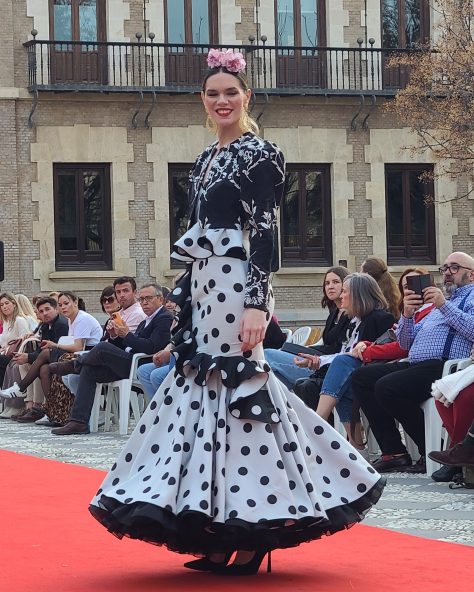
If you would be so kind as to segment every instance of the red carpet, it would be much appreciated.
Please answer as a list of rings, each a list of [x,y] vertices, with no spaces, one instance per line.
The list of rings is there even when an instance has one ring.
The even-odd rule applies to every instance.
[[[350,530],[294,549],[277,551],[272,555],[274,572],[267,575],[262,566],[259,576],[248,578],[226,578],[184,570],[181,565],[189,558],[137,541],[115,539],[91,518],[87,510],[89,502],[104,475],[99,471],[12,453],[0,451],[2,510],[0,516],[0,592],[115,592],[222,591],[232,591],[258,587],[259,591],[378,592],[438,592],[472,590],[472,567],[474,563],[474,552],[471,547],[433,541],[360,525]]]

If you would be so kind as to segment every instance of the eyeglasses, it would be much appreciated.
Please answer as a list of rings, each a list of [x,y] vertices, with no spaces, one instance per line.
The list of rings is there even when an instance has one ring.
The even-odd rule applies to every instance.
[[[455,264],[445,265],[439,268],[439,272],[440,274],[444,274],[449,271],[452,275],[456,274],[459,270],[460,269],[466,269],[472,271],[472,269],[458,264],[453,263]]]
[[[152,299],[157,297],[157,295],[154,295],[152,296],[139,297],[138,299],[138,301],[140,304],[144,303],[148,303],[152,301]]]
[[[113,303],[116,299],[115,296],[111,296],[107,297],[103,297],[101,300],[101,303],[104,304],[106,303],[109,304]]]

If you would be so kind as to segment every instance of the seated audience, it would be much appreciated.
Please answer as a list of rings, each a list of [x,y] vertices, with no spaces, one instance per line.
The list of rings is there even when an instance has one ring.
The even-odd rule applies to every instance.
[[[354,352],[364,364],[380,361],[389,361],[404,358],[408,355],[408,351],[402,348],[395,337],[393,341],[381,344],[375,342],[365,341],[361,341],[354,347]],[[407,283],[407,277],[429,273],[426,269],[420,267],[418,268],[409,268],[404,271],[399,279],[398,286],[400,294],[399,307],[399,317],[403,310],[404,297],[408,290]],[[434,309],[434,304],[423,304],[414,312],[414,323],[418,322]]]
[[[367,257],[361,266],[361,272],[366,273],[373,277],[378,284],[387,302],[388,306],[387,310],[394,316],[395,320],[398,320],[400,316],[399,301],[399,290],[396,282],[392,275],[389,272],[386,264],[382,259],[375,257]]]
[[[34,332],[38,325],[38,319],[35,311],[33,306],[28,297],[23,294],[16,294],[15,297],[18,303],[19,308],[20,312],[26,319],[30,328],[30,332]]]
[[[37,300],[36,305],[38,318],[40,319],[40,323],[36,329],[35,333],[39,340],[48,340],[57,343],[60,338],[68,335],[68,321],[63,315],[59,314],[57,301],[50,297],[44,297]],[[42,418],[44,414],[42,407],[44,396],[40,381],[36,379],[26,388],[25,407],[25,412],[11,418],[22,423],[30,423],[38,420]],[[18,382],[25,377],[31,366],[40,355],[41,350],[39,347],[35,350],[27,353],[25,352],[19,353],[14,356],[13,361],[18,368],[19,375],[14,382]],[[10,401],[21,400],[20,398],[8,400]]]
[[[474,364],[464,369],[444,377],[434,382],[432,386],[432,392],[438,412],[447,431],[450,439],[450,448],[454,447],[462,441],[474,420]],[[447,482],[455,480],[455,475],[462,473],[462,466],[444,465],[430,476],[436,482]],[[474,350],[471,350],[471,358],[473,358]]]
[[[80,377],[69,420],[65,426],[51,430],[54,435],[89,434],[89,420],[94,400],[97,383],[105,383],[123,379],[129,376],[134,353],[141,353],[152,354],[164,348],[170,341],[170,329],[172,321],[172,315],[163,305],[163,299],[161,288],[155,284],[145,284],[140,290],[138,301],[144,310],[145,318],[133,334],[126,324],[118,324],[112,320],[112,333],[117,336],[112,340],[101,342],[89,352],[73,360],[55,365],[52,371],[61,376],[74,373],[79,373]]]
[[[112,286],[106,286],[102,291],[100,298],[100,304],[103,312],[107,314],[109,317],[103,325],[103,333],[100,341],[108,341],[110,337],[108,331],[109,322],[111,324],[116,313],[118,313],[121,309],[121,307],[117,300],[114,287]],[[62,377],[63,382],[74,396],[76,394],[79,381],[79,376],[76,374],[71,374]]]
[[[64,316],[68,319],[68,336],[72,338],[70,344],[59,344],[51,339],[41,339],[41,351],[25,376],[11,387],[0,391],[0,396],[8,398],[25,397],[27,388],[36,378],[40,378],[44,395],[47,401],[50,392],[51,382],[51,363],[56,361],[65,353],[73,353],[86,348],[91,348],[100,341],[102,330],[97,320],[79,307],[83,307],[82,299],[70,292],[60,292],[58,300],[59,308]],[[49,411],[47,415],[51,417]]]
[[[0,316],[3,326],[3,331],[0,335],[0,384],[3,384],[6,369],[13,356],[13,352],[10,351],[12,343],[24,337],[30,333],[30,330],[27,319],[22,315],[17,301],[14,295],[6,292],[0,294]],[[3,396],[1,389],[0,396]]]
[[[137,286],[134,278],[127,276],[122,276],[113,281],[113,285],[117,301],[121,308],[120,317],[131,332],[134,332],[146,316],[142,308],[137,300]],[[109,323],[107,330],[109,336],[109,340],[113,340],[118,338],[118,334],[115,329],[113,323]]]
[[[329,354],[339,352],[349,326],[349,318],[341,308],[341,296],[343,280],[349,273],[345,267],[332,267],[326,272],[323,282],[323,295],[321,306],[329,309],[329,313],[322,336],[322,344],[315,346],[320,353]],[[264,352],[266,360],[278,378],[283,381],[286,386],[291,389],[299,378],[305,378],[310,376],[312,372],[309,368],[302,368],[295,365],[294,354],[277,349],[265,349]]]
[[[376,281],[370,275],[362,273],[355,273],[347,276],[344,280],[341,297],[341,307],[351,319],[347,340],[343,344],[339,353],[330,355],[323,355],[299,354],[300,358],[295,358],[295,364],[300,367],[304,367],[316,370],[326,365],[330,365],[322,384],[316,412],[327,421],[335,407],[341,421],[344,425],[350,442],[360,450],[364,449],[361,437],[361,428],[359,424],[354,431],[350,429],[353,404],[351,386],[351,375],[354,370],[361,366],[362,362],[353,351],[356,344],[363,339],[373,341],[394,325],[394,316],[386,311],[387,303]]]
[[[382,457],[372,464],[380,472],[403,471],[425,472],[425,449],[424,416],[419,404],[429,398],[433,381],[441,377],[445,360],[467,357],[470,353],[474,338],[474,259],[465,253],[455,252],[448,256],[442,268],[444,291],[434,286],[424,288],[422,298],[410,290],[405,294],[403,313],[397,329],[397,338],[402,348],[409,350],[407,361],[398,361],[388,364],[375,364],[359,368],[352,374],[352,387],[354,395],[359,402],[382,452]],[[412,460],[403,443],[396,421],[398,421],[417,446],[421,456],[419,461],[412,467]],[[435,309],[415,325],[414,312],[424,303],[434,305]]]

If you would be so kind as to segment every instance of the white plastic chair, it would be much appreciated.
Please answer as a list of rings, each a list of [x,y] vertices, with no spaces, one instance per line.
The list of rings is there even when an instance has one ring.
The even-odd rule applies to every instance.
[[[131,407],[135,419],[137,422],[141,414],[137,393],[132,390],[132,386],[144,390],[137,378],[138,361],[147,358],[153,358],[149,354],[138,353],[133,355],[130,373],[128,378],[108,383],[97,383],[95,394],[94,404],[92,409],[90,421],[90,432],[98,432],[99,412],[102,400],[102,393],[104,393],[105,399],[105,418],[104,431],[108,431],[110,427],[111,418],[113,414],[113,410],[116,409],[117,397],[116,392],[118,392],[118,403],[119,435],[126,435],[128,432],[128,427]]]
[[[436,408],[435,399],[431,397],[420,405],[424,413],[425,433],[425,445],[427,453],[434,450],[439,450],[446,449],[448,438],[446,430],[443,427],[441,418]],[[470,357],[465,359],[456,359],[446,361],[443,368],[443,377],[461,370],[472,364]],[[427,455],[426,460],[427,474],[430,475],[439,468],[439,464],[432,460]]]
[[[302,326],[294,331],[291,337],[291,342],[298,345],[305,345],[311,333],[311,327],[307,326]]]
[[[287,328],[283,328],[281,329],[282,333],[286,334],[286,342],[290,342],[293,333],[291,329]]]

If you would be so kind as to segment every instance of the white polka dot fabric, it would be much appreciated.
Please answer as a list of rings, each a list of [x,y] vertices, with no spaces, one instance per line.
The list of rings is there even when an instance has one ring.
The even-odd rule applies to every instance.
[[[191,283],[192,293],[194,354],[184,361],[183,375],[172,370],[156,394],[92,502],[91,513],[115,534],[167,545],[170,549],[197,554],[241,548],[271,548],[292,546],[343,529],[360,520],[381,493],[383,482],[371,466],[331,427],[292,393],[269,371],[260,345],[244,357],[240,349],[239,330],[247,264],[236,259],[215,256],[193,263]],[[239,377],[251,363],[255,375],[239,383]],[[195,383],[200,367],[206,369],[204,385]]]

